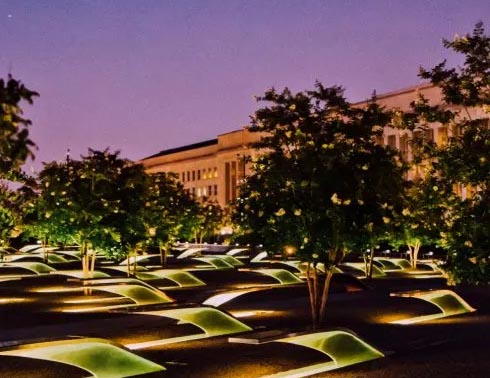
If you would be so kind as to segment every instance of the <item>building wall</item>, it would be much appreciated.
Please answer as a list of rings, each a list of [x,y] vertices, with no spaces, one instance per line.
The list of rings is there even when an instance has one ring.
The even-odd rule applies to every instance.
[[[206,197],[217,202],[223,207],[237,197],[239,185],[245,176],[250,173],[250,165],[244,164],[244,157],[252,157],[257,152],[246,146],[260,138],[260,133],[251,133],[246,129],[241,129],[217,136],[217,140],[211,141],[204,146],[198,146],[192,145],[179,148],[177,152],[168,150],[140,161],[145,167],[148,173],[161,172],[175,172],[186,189],[195,196],[199,198]],[[424,84],[377,96],[377,103],[382,106],[391,109],[406,111],[410,110],[410,103],[417,99],[418,94],[422,94],[431,105],[440,104],[451,110],[458,110],[453,106],[443,104],[441,90],[429,84]],[[412,158],[408,142],[412,136],[409,131],[386,127],[382,137],[378,142],[401,150],[403,157],[409,162]],[[448,138],[458,131],[439,124],[431,124],[425,135],[426,139],[435,141],[439,145],[447,142]],[[482,109],[469,109],[468,113],[461,110],[461,116],[484,117]],[[409,178],[414,178],[422,173],[424,167],[418,167],[409,172]],[[365,101],[352,105],[361,107],[367,105]],[[457,188],[458,192],[464,191],[464,188]]]
[[[418,96],[421,95],[428,100],[430,106],[440,105],[445,109],[457,112],[461,118],[483,118],[488,116],[483,114],[483,109],[479,108],[464,109],[454,105],[444,103],[441,90],[431,84],[424,84],[415,86],[377,96],[377,104],[388,109],[405,112],[410,110],[410,103],[417,100]],[[410,162],[413,158],[410,146],[410,141],[413,136],[411,131],[398,129],[390,127],[384,127],[383,136],[379,142],[383,144],[400,150],[403,159]],[[435,142],[438,146],[445,145],[450,137],[457,136],[458,130],[454,127],[437,123],[429,123],[427,130],[422,133],[425,140]],[[412,167],[408,174],[408,179],[414,179],[423,175],[425,167],[422,163],[421,165]],[[465,187],[454,189],[465,198]],[[353,105],[355,106],[364,106],[368,102],[364,101]]]
[[[166,172],[174,172],[187,190],[197,198],[207,198],[212,201],[216,201],[223,207],[228,203],[236,198],[241,180],[249,173],[250,167],[245,164],[244,158],[252,155],[256,152],[246,146],[257,140],[261,137],[244,129],[219,135],[215,142],[210,141],[209,145],[195,148],[191,146],[180,148],[178,152],[172,153],[162,151],[161,155],[158,154],[140,161],[145,166],[147,173]]]

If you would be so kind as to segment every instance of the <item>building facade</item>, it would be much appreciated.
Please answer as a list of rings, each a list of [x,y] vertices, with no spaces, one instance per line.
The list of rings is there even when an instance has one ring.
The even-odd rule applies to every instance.
[[[250,143],[257,141],[260,137],[260,133],[251,133],[246,128],[219,135],[216,139],[163,151],[140,161],[148,173],[165,172],[175,172],[187,191],[197,198],[205,198],[218,202],[222,208],[238,196],[239,186],[244,177],[250,172],[250,167],[245,162],[246,157],[253,157],[257,152],[249,147]],[[419,94],[428,100],[431,105],[442,104],[448,109],[457,110],[453,105],[443,104],[442,95],[440,89],[429,84],[424,84],[384,94],[377,95],[377,103],[384,108],[395,110],[406,111],[410,110],[410,103],[416,100]],[[377,142],[400,150],[402,157],[409,162],[412,158],[409,143],[412,136],[410,131],[390,127],[386,127],[382,137]],[[424,133],[424,140],[433,141],[439,145],[447,143],[449,137],[457,135],[458,131],[454,128],[450,128],[446,125],[432,124]],[[470,109],[466,116],[477,117],[483,117],[483,109]],[[423,167],[416,167],[409,173],[411,178],[421,176]],[[455,188],[459,194],[466,198],[465,188]],[[352,104],[354,106],[365,106],[367,101]]]
[[[244,162],[247,157],[253,157],[256,152],[248,146],[252,142],[256,141],[261,137],[256,133],[250,133],[247,129],[242,129],[219,135],[218,138],[173,149],[163,151],[140,161],[148,173],[165,172],[174,172],[187,191],[197,198],[205,198],[218,203],[222,207],[237,198],[240,183],[249,172],[250,167]]]

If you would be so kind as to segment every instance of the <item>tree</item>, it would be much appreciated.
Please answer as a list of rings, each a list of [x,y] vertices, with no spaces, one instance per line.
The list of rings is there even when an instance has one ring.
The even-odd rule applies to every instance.
[[[481,283],[490,281],[490,271],[487,267],[490,260],[490,251],[487,247],[490,239],[490,231],[488,215],[488,204],[490,200],[490,131],[489,127],[490,99],[490,36],[486,35],[482,22],[476,24],[473,32],[462,37],[456,36],[453,41],[443,40],[445,47],[464,56],[464,64],[457,68],[447,68],[445,60],[430,70],[420,68],[420,77],[429,80],[441,89],[445,103],[458,106],[457,110],[452,111],[452,120],[449,124],[453,131],[453,135],[446,144],[433,149],[432,154],[434,168],[441,179],[454,188],[465,190],[467,198],[458,205],[453,207],[454,216],[447,233],[444,233],[444,242],[449,251],[446,267],[455,282]],[[438,119],[442,123],[446,123],[444,119]]]
[[[162,267],[166,265],[166,261],[169,248],[177,241],[186,225],[190,220],[192,214],[196,212],[197,204],[184,189],[182,184],[176,178],[176,176],[170,173],[157,173],[149,176],[149,188],[147,201],[145,203],[145,221],[150,241],[159,247]]]
[[[19,202],[23,199],[19,196],[20,190],[17,194],[7,182],[18,181],[25,181],[26,177],[20,170],[21,166],[29,157],[34,158],[33,151],[35,145],[29,138],[29,132],[28,128],[31,124],[30,120],[23,117],[23,111],[20,104],[24,101],[32,105],[33,99],[39,94],[28,89],[19,81],[14,79],[9,74],[7,82],[0,78],[0,245],[8,246],[12,234],[17,228],[19,221],[20,214]]]
[[[138,249],[142,247],[147,238],[147,230],[145,224],[145,204],[147,200],[149,184],[149,178],[141,164],[136,164],[128,160],[119,157],[119,151],[111,154],[108,150],[102,151],[90,150],[90,155],[83,158],[87,175],[92,175],[93,185],[93,192],[97,206],[103,207],[105,211],[100,222],[100,227],[105,233],[94,242],[94,247],[98,248],[111,258],[129,257],[136,254]],[[128,263],[128,274],[130,274],[130,267]]]
[[[489,235],[490,217],[490,197],[477,195],[473,198],[462,201],[457,207],[455,212],[457,216],[455,217],[449,230],[443,234],[442,245],[449,249],[449,253],[445,268],[448,273],[450,283],[457,284],[490,285],[490,239]]]
[[[364,108],[355,108],[349,105],[343,96],[343,90],[339,87],[326,88],[320,83],[316,83],[315,90],[293,94],[287,89],[279,93],[273,89],[257,100],[271,104],[258,110],[253,117],[249,131],[263,133],[263,138],[253,146],[261,151],[259,156],[253,163],[254,171],[242,186],[234,217],[236,222],[242,225],[244,232],[251,235],[269,251],[295,250],[301,260],[307,263],[307,276],[313,325],[318,326],[325,318],[329,287],[334,269],[342,260],[346,253],[366,245],[375,237],[369,233],[380,233],[392,220],[392,214],[401,189],[403,166],[395,157],[396,153],[375,143],[375,138],[382,134],[384,126],[391,120],[391,116],[372,101]],[[322,281],[318,268],[321,263],[325,268],[325,275]]]
[[[23,112],[20,103],[24,101],[32,105],[34,97],[38,96],[38,93],[30,90],[24,86],[21,82],[14,79],[9,74],[7,82],[0,78],[0,179],[15,180],[20,171],[20,167],[29,157],[34,158],[32,150],[36,147],[33,141],[29,139],[29,132],[28,128],[31,124],[30,120],[23,117]]]
[[[468,119],[472,118],[468,109],[481,106],[490,106],[490,36],[486,36],[482,21],[476,24],[472,34],[468,34],[462,37],[456,35],[453,41],[443,39],[443,44],[445,48],[450,49],[457,53],[464,55],[465,60],[462,67],[454,68],[446,68],[446,60],[429,70],[420,67],[419,76],[424,79],[428,79],[435,85],[441,88],[446,103],[462,106]]]
[[[457,199],[450,186],[436,176],[430,171],[426,177],[412,181],[406,182],[403,197],[403,207],[399,211],[395,213],[394,229],[387,241],[396,248],[407,247],[410,261],[412,268],[416,270],[420,248],[425,245],[429,245],[440,244],[442,235],[451,222],[452,216],[452,207],[455,203]]]
[[[225,214],[222,208],[215,201],[210,201],[205,198],[202,203],[198,203],[195,213],[193,215],[192,224],[191,229],[192,227],[193,236],[196,243],[202,244],[204,240],[210,239],[212,237],[216,236],[220,228],[222,227]]]
[[[45,165],[39,179],[24,193],[22,211],[22,230],[24,238],[28,238],[32,237],[40,240],[42,246],[45,259],[48,259],[46,246],[51,243],[70,244],[75,244],[78,240],[72,235],[76,233],[75,225],[70,214],[71,201],[67,200],[68,195],[66,190],[72,190],[72,183],[74,172],[80,171],[80,165],[73,161],[72,164],[59,163],[53,162]]]
[[[9,189],[7,185],[0,184],[0,247],[8,247],[11,238],[16,228],[19,223],[18,218],[19,213],[17,204],[18,200],[18,195],[13,190]]]
[[[147,187],[147,177],[141,165],[134,164],[125,159],[119,158],[119,152],[89,150],[89,155],[82,157],[82,160],[71,160],[46,164],[39,176],[40,193],[32,213],[37,214],[37,219],[31,222],[30,234],[38,232],[49,238],[51,242],[65,243],[70,242],[80,245],[82,258],[82,267],[87,277],[95,268],[95,250],[103,251],[110,257],[122,257],[134,252],[138,245],[145,240],[146,236],[143,213]]]

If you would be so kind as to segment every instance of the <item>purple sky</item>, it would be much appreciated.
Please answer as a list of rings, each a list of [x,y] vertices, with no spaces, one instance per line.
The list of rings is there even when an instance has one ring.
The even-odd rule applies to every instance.
[[[272,85],[281,90],[285,85],[296,91],[311,88],[316,78],[327,85],[339,84],[345,86],[348,99],[354,101],[366,99],[374,89],[381,93],[419,83],[417,66],[431,67],[448,55],[441,43],[441,37],[452,39],[454,33],[471,32],[475,23],[481,19],[490,32],[490,0],[395,1],[301,0],[256,1],[114,0],[87,1],[35,0],[0,0],[0,77],[6,77],[9,72],[42,95],[26,113],[34,121],[30,133],[39,148],[34,166],[38,170],[42,162],[63,159],[69,147],[74,158],[87,152],[87,148],[121,150],[122,156],[135,160],[166,149],[213,138],[222,133],[237,129],[247,123],[256,106],[253,95],[260,95]]]

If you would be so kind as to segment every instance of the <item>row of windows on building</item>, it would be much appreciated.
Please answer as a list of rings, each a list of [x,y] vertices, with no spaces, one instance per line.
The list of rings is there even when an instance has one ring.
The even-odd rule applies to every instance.
[[[194,187],[188,188],[186,189],[188,193],[192,195],[194,197],[199,197],[197,198],[204,197],[209,197],[214,196],[214,197],[218,196],[218,185],[214,184],[216,185],[211,185],[200,187]]]
[[[439,127],[437,130],[437,140],[434,140],[434,129],[429,129],[422,131],[415,131],[415,135],[419,134],[420,138],[421,136],[426,143],[435,141],[437,145],[441,146],[446,144],[448,141],[448,131],[447,127]],[[398,148],[402,156],[405,160],[409,160],[408,159],[410,148],[410,138],[408,134],[404,134],[399,137],[399,146],[397,146],[397,135],[387,135],[387,145],[394,149]],[[453,135],[457,135],[457,130],[453,130]]]
[[[217,167],[213,167],[215,168],[207,168],[183,172],[179,175],[179,179],[183,182],[187,182],[203,180],[215,178],[219,177],[218,176],[218,171]]]

